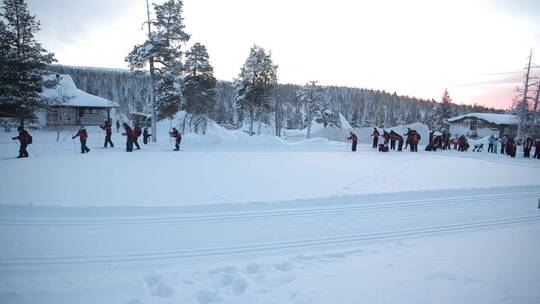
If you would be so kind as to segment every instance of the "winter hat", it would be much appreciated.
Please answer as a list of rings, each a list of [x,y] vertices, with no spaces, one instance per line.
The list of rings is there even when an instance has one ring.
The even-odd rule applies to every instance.
[[[25,129],[21,126],[17,127],[18,132],[19,131],[23,131],[21,130]]]

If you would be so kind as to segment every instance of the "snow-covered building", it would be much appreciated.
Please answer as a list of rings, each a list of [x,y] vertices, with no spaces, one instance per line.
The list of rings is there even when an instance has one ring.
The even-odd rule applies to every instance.
[[[60,78],[58,86],[52,89],[46,89],[40,94],[50,98],[56,98],[62,103],[58,106],[52,107],[38,114],[39,125],[44,126],[69,125],[82,125],[89,126],[102,124],[106,119],[110,119],[111,109],[118,107],[118,104],[109,100],[85,92],[77,88],[71,76],[63,74],[55,76]]]
[[[470,137],[483,137],[493,135],[501,137],[505,134],[516,136],[519,120],[518,115],[487,113],[470,113],[464,115],[453,117],[448,119],[451,134],[456,135],[466,135]]]

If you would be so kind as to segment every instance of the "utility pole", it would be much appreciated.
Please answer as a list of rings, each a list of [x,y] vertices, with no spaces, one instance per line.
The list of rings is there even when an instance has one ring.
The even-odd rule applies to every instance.
[[[528,100],[528,93],[530,73],[531,66],[533,54],[532,48],[530,52],[529,61],[527,67],[526,77],[524,87],[523,100],[520,109],[520,119],[518,127],[518,138],[523,138],[526,126],[525,125],[527,120]]]
[[[152,108],[151,116],[152,114],[151,124],[152,142],[157,142],[157,131],[156,122],[157,124],[156,105],[155,94],[154,87],[155,89],[154,82],[155,77],[154,70],[154,60],[152,56],[149,60],[150,72],[150,88],[151,110]],[[150,1],[146,0],[147,10],[147,16],[148,34],[149,40],[151,37],[151,26],[150,13],[149,2]]]

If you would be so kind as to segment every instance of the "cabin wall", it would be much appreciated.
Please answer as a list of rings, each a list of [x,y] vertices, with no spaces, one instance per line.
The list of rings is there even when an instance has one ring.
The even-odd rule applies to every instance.
[[[62,125],[74,125],[95,126],[102,125],[103,123],[108,117],[107,113],[108,109],[104,108],[74,107],[61,107],[57,108],[52,108],[47,110],[45,115],[46,119],[45,125],[48,127],[52,127]]]
[[[469,137],[477,137],[481,138],[492,135],[499,137],[503,136],[504,134],[508,134],[512,136],[515,136],[517,132],[517,126],[500,125],[492,123],[486,121],[481,119],[469,118],[465,118],[461,120],[455,121],[450,123],[450,132],[454,135],[465,135]]]

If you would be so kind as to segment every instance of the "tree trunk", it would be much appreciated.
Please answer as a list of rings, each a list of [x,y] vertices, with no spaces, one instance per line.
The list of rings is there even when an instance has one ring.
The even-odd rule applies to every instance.
[[[249,130],[250,136],[253,136],[254,134],[253,130],[254,128],[254,115],[255,115],[254,111],[254,107],[252,105],[250,108],[250,114],[249,112],[250,118],[250,125]]]

